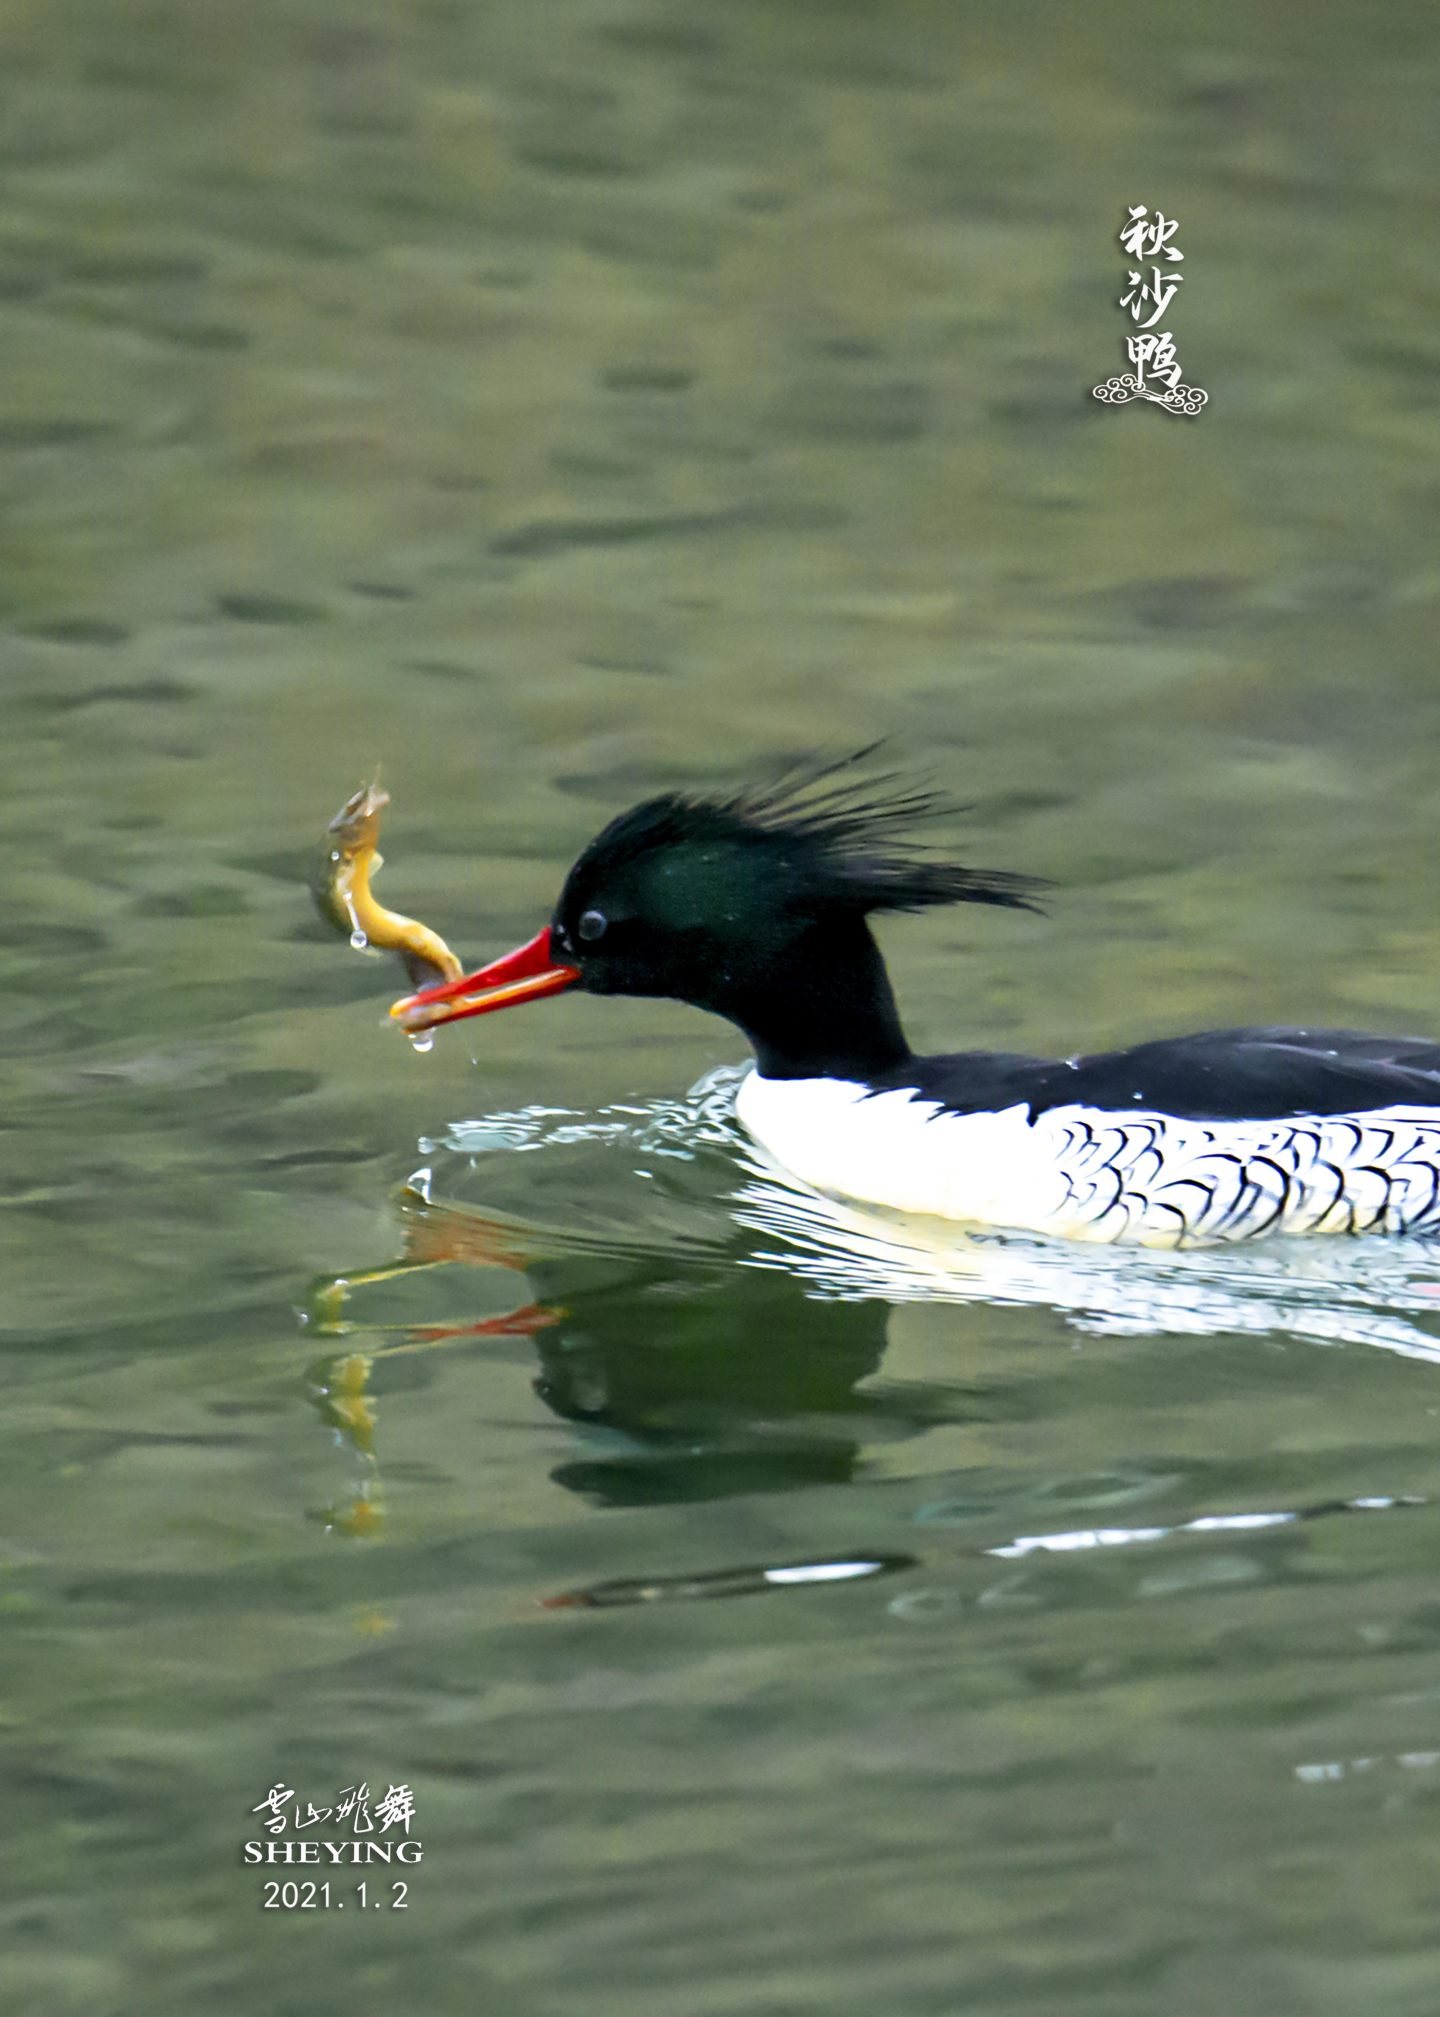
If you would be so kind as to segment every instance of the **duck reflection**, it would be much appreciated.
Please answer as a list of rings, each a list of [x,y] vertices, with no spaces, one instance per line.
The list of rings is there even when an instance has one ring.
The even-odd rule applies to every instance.
[[[314,1331],[347,1339],[347,1349],[318,1361],[309,1374],[313,1401],[324,1418],[360,1456],[374,1460],[376,1425],[370,1374],[377,1360],[501,1337],[529,1337],[538,1356],[534,1390],[557,1417],[578,1426],[577,1451],[552,1473],[557,1483],[594,1503],[614,1507],[692,1501],[847,1481],[883,1404],[887,1436],[903,1435],[924,1425],[923,1398],[912,1417],[860,1387],[884,1355],[888,1310],[883,1300],[829,1300],[784,1271],[743,1266],[744,1238],[696,1256],[643,1249],[588,1251],[572,1237],[430,1199],[407,1187],[396,1200],[403,1251],[388,1264],[325,1278],[312,1287],[307,1315]],[[457,1264],[511,1270],[525,1284],[526,1300],[504,1315],[456,1325],[407,1325],[396,1333],[355,1321],[358,1292],[416,1271]],[[330,1523],[359,1534],[372,1531],[380,1517],[373,1486],[348,1509],[331,1509]]]
[[[886,1307],[881,1303],[817,1301],[784,1275],[745,1268],[605,1271],[553,1264],[553,1294],[564,1313],[535,1339],[541,1361],[535,1391],[557,1415],[578,1424],[602,1426],[624,1438],[620,1446],[589,1452],[555,1470],[556,1481],[587,1498],[611,1506],[710,1499],[741,1493],[847,1481],[856,1468],[862,1419],[876,1406],[855,1389],[879,1364],[886,1342]]]
[[[344,1343],[310,1368],[312,1402],[363,1466],[358,1490],[320,1515],[330,1529],[363,1539],[384,1524],[372,1373],[380,1360],[494,1339],[528,1339],[539,1359],[533,1387],[551,1411],[576,1429],[574,1451],[551,1472],[555,1482],[593,1504],[613,1508],[700,1501],[850,1480],[867,1445],[925,1431],[940,1413],[953,1420],[955,1388],[866,1389],[884,1354],[891,1303],[875,1288],[846,1297],[817,1294],[814,1276],[762,1265],[740,1220],[701,1249],[528,1225],[404,1189],[396,1200],[402,1251],[391,1262],[314,1283],[306,1316],[316,1333]],[[1411,1357],[1440,1358],[1436,1340],[1362,1307],[1328,1302],[1342,1286],[1325,1272],[1319,1305],[1293,1300],[1302,1282],[1279,1256],[1261,1271],[1219,1282],[1186,1272],[1177,1281],[1149,1270],[1148,1330],[1269,1329],[1380,1346]],[[960,1302],[999,1296],[1134,1324],[1135,1262],[1116,1278],[1092,1259],[1082,1274],[1068,1257],[980,1247],[923,1276],[929,1294]],[[696,1575],[614,1580],[544,1597],[550,1609],[745,1595],[904,1571],[932,1558],[933,1551],[802,1562],[729,1565]],[[1228,1530],[1288,1529],[1323,1516],[1413,1509],[1425,1501],[1388,1493],[1288,1507],[1226,1509],[1169,1525],[1027,1533],[985,1546],[976,1557],[988,1561],[1159,1545]],[[360,1293],[413,1272],[458,1264],[511,1271],[525,1291],[508,1312],[469,1323],[389,1326],[356,1321]],[[751,1228],[775,1228],[794,1201],[747,1194]],[[846,1223],[848,1256],[866,1229]],[[905,1249],[912,1272],[926,1256],[914,1245]],[[1428,1279],[1410,1288],[1422,1307]],[[966,1551],[944,1550],[952,1568]],[[884,1252],[869,1229],[873,1260]]]

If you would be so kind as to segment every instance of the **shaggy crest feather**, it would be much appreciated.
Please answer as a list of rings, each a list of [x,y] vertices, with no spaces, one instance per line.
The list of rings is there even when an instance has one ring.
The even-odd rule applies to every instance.
[[[1042,879],[932,859],[912,836],[917,827],[963,808],[899,771],[877,772],[863,768],[881,745],[876,744],[836,759],[819,759],[788,767],[768,783],[743,787],[729,794],[668,793],[642,803],[613,820],[585,853],[603,853],[611,860],[635,858],[666,845],[742,847],[762,851],[793,908],[912,911],[961,901],[1037,910],[1036,896],[1047,886]]]

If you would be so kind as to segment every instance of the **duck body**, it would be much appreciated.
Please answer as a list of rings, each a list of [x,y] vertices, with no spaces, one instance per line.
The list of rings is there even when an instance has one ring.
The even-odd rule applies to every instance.
[[[915,1058],[873,1080],[768,1078],[756,1069],[739,1086],[736,1111],[749,1132],[774,1160],[817,1188],[903,1212],[1073,1239],[1169,1248],[1243,1240],[1265,1233],[1422,1233],[1440,1229],[1440,1045],[1328,1031],[1270,1028],[1210,1032],[1088,1058],[1052,1060],[986,1052]]]
[[[739,1120],[772,1159],[815,1188],[862,1202],[984,1226],[1096,1241],[1171,1247],[1243,1240],[1267,1233],[1440,1232],[1440,1043],[1303,1028],[1228,1029],[1063,1060],[987,1051],[918,1056],[907,1043],[870,917],[964,902],[1033,910],[1036,885],[1026,878],[932,861],[905,844],[909,826],[935,809],[929,795],[847,773],[846,764],[814,766],[771,791],[708,799],[668,794],[622,813],[591,842],[572,867],[550,922],[532,941],[475,973],[405,998],[391,1011],[411,1033],[564,990],[677,998],[726,1017],[748,1037],[757,1062],[737,1094]]]

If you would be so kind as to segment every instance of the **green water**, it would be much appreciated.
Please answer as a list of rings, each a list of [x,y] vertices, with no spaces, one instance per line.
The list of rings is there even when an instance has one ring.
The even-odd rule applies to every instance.
[[[393,797],[383,891],[479,956],[533,932],[577,846],[641,791],[885,735],[971,807],[957,841],[974,861],[1055,878],[1048,919],[973,911],[885,929],[915,1041],[1065,1051],[1188,1027],[1276,1018],[1440,1033],[1440,686],[1435,678],[1437,21],[1431,6],[741,4],[11,0],[0,9],[0,698],[3,702],[0,1626],[0,2003],[26,2013],[415,2010],[900,2017],[1379,2012],[1429,2017],[1439,2003],[1440,1266],[1381,1246],[1174,1259],[957,1245],[920,1230],[825,1224],[748,1164],[724,1111],[733,1033],[671,1004],[566,1000],[452,1032],[419,1058],[384,1023],[397,975],[324,932],[304,888],[323,821],[379,762]],[[275,1782],[322,1806],[355,1782],[411,1788],[423,1858],[393,1909],[387,1871],[342,1871],[345,1911],[268,1911],[242,1849]],[[1186,280],[1169,326],[1210,408],[1194,423],[1089,398],[1122,361],[1120,217],[1141,200],[1180,218]],[[767,1566],[876,1566],[827,1584],[764,1581]],[[1182,1530],[1195,1520],[1309,1510],[1323,1518]],[[619,1583],[589,1608],[542,1600]]]

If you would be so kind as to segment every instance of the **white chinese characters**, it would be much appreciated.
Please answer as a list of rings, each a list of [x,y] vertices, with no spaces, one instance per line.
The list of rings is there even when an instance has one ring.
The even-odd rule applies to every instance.
[[[1118,299],[1138,331],[1126,339],[1127,355],[1134,369],[1093,387],[1093,396],[1107,404],[1122,404],[1139,396],[1169,412],[1194,417],[1208,401],[1207,391],[1182,383],[1182,372],[1171,332],[1155,329],[1175,298],[1185,276],[1158,262],[1183,262],[1184,254],[1172,243],[1179,223],[1158,210],[1151,216],[1147,205],[1132,205],[1119,237],[1122,248],[1132,260],[1150,262],[1147,270],[1143,263],[1129,269],[1127,291]]]
[[[349,1823],[351,1835],[383,1834],[398,1828],[408,1837],[415,1814],[414,1794],[408,1784],[389,1785],[383,1797],[376,1800],[372,1808],[368,1781],[342,1788],[331,1807],[318,1807],[307,1799],[302,1806],[293,1789],[281,1782],[274,1783],[266,1797],[250,1811],[265,1817],[261,1824],[271,1836],[283,1833],[288,1825],[296,1835],[329,1820],[342,1825]]]
[[[1149,219],[1147,205],[1130,206],[1129,215],[1130,221],[1119,234],[1122,247],[1132,259],[1156,258],[1162,253],[1171,262],[1183,261],[1184,254],[1168,243],[1178,229],[1178,221],[1165,218],[1163,212],[1157,211],[1153,220]]]

